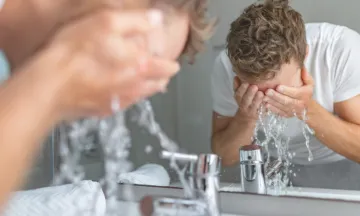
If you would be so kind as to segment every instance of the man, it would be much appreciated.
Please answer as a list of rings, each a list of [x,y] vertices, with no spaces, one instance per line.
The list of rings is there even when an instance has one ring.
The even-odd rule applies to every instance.
[[[192,58],[201,49],[205,39],[213,27],[213,23],[205,20],[206,0],[186,0],[122,1],[122,7],[118,8],[109,1],[74,1],[70,0],[52,1],[33,0],[30,7],[21,8],[22,4],[31,1],[15,0],[6,2],[0,13],[0,43],[9,59],[13,74],[0,88],[0,144],[0,168],[2,175],[0,182],[0,209],[9,196],[10,192],[20,185],[23,177],[33,161],[42,139],[53,126],[63,120],[71,120],[86,116],[99,116],[111,114],[111,99],[119,97],[121,108],[126,108],[140,99],[165,90],[169,79],[180,69],[176,59],[182,54],[187,54]],[[17,43],[25,43],[24,49]],[[24,35],[29,32],[29,39]],[[88,9],[85,14],[83,9]]]
[[[292,170],[297,174],[290,176],[294,186],[348,189],[360,189],[360,167],[356,162],[360,162],[360,114],[358,110],[360,106],[360,35],[349,28],[325,23],[314,23],[305,25],[301,15],[289,6],[286,0],[268,0],[261,4],[252,4],[232,23],[227,39],[227,49],[217,57],[212,76],[212,86],[214,105],[212,143],[212,150],[222,157],[224,165],[235,165],[239,160],[239,148],[251,144],[258,116],[259,108],[263,106],[269,111],[287,119],[287,126],[280,139],[290,137],[289,150],[292,156],[291,162],[296,166]],[[314,133],[305,133],[310,139],[308,151],[304,137],[304,120]],[[277,152],[273,145],[269,144],[270,157],[277,157]]]

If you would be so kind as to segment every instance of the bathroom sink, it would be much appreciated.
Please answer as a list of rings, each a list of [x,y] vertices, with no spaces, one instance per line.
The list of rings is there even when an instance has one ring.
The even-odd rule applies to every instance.
[[[237,193],[236,190],[239,190],[239,185],[220,184],[225,189],[231,190],[233,192],[220,191],[220,211],[227,214],[223,214],[224,216],[247,215],[278,216],[286,216],[290,215],[294,216],[315,215],[322,215],[333,216],[344,215],[344,211],[348,215],[358,215],[359,206],[360,202],[352,200],[350,201],[346,201],[339,199],[308,198],[307,196],[313,195],[330,198],[336,197],[336,194],[330,194],[327,190],[323,191],[315,189],[302,189],[297,192],[295,190],[291,196],[273,196],[253,194],[243,193]],[[121,202],[120,205],[122,205],[125,210],[131,211],[126,215],[139,215],[139,212],[137,203],[145,196],[152,195],[168,197],[173,196],[179,197],[183,196],[183,190],[178,187],[153,187],[136,185],[132,187],[134,203]],[[119,198],[122,200],[126,200],[124,194],[119,192]],[[354,199],[358,197],[358,194],[353,194]],[[120,187],[120,192],[125,188]],[[339,196],[341,191],[336,191]]]
[[[136,216],[141,216],[141,214],[139,210],[139,206],[138,203],[134,202],[131,202],[119,201],[119,205],[121,210],[123,213],[123,215]],[[243,215],[225,214],[224,214],[221,214],[221,216],[245,216]]]
[[[360,201],[360,191],[340,190],[329,189],[313,188],[305,188],[293,187],[289,187],[281,194],[279,194],[284,196],[305,197],[311,198],[328,199],[337,200],[352,201]],[[231,184],[221,183],[220,185],[221,191],[230,192],[241,192],[241,185],[239,184]],[[273,192],[269,191],[270,194],[276,194]]]
[[[359,201],[360,203],[360,191],[340,190],[329,189],[313,188],[304,188],[294,187],[290,187],[280,195],[288,196],[301,197],[302,197],[337,200],[352,201]],[[241,186],[240,184],[230,183],[220,183],[220,191],[229,192],[241,192]],[[182,188],[181,183],[175,183],[170,186],[174,187],[178,187]],[[271,192],[270,190],[270,194],[276,194]]]

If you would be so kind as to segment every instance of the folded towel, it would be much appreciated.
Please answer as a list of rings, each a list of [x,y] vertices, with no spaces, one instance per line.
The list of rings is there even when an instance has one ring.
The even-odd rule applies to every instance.
[[[42,188],[34,190],[16,192],[11,199],[4,211],[3,216],[76,216],[80,215],[102,216],[106,216],[106,202],[104,194],[99,183],[91,181],[83,181],[78,184],[72,184],[53,187]]]
[[[118,183],[133,184],[141,185],[158,186],[165,186],[165,187],[170,185],[170,177],[168,173],[165,168],[159,165],[155,164],[147,164],[140,167],[134,171],[132,172],[127,173],[123,173],[118,176]]]

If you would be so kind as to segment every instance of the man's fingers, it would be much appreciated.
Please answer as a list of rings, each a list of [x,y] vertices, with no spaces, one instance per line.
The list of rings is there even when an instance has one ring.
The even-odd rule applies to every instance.
[[[166,78],[169,79],[177,73],[180,69],[180,65],[176,61],[166,60],[159,57],[151,57],[147,58],[143,58],[140,62],[140,75],[146,79],[154,79],[152,80],[162,79]]]
[[[242,98],[241,105],[242,103],[243,107],[247,108],[251,106],[253,102],[255,96],[258,91],[258,87],[253,85],[254,86],[250,86],[247,90]]]
[[[287,96],[277,92],[271,89],[266,92],[266,94],[267,96],[272,99],[285,106],[287,106],[293,103],[294,101],[295,100]]]
[[[271,104],[267,104],[266,107],[267,109],[271,111],[271,112],[279,115],[283,117],[287,117],[287,113],[274,106]]]
[[[144,82],[141,86],[134,87],[134,86],[135,85],[127,87],[128,91],[125,95],[122,88],[121,87],[117,93],[119,96],[120,94],[123,101],[121,101],[121,106],[122,108],[127,107],[132,104],[145,98],[150,97],[156,94],[165,90],[169,80],[165,79],[163,80],[153,81],[149,80]]]
[[[242,83],[244,84],[241,84],[239,88],[235,90],[235,97],[238,103],[240,103],[243,97],[249,86],[250,85],[246,83]]]
[[[313,88],[313,86],[311,85],[304,85],[306,86],[298,87],[280,86],[277,87],[276,91],[283,95],[284,95],[296,100],[302,100],[304,96],[307,97],[310,95],[312,96]]]
[[[255,96],[252,104],[250,107],[250,108],[253,112],[257,112],[259,109],[261,104],[262,104],[264,96],[263,92],[258,91]]]
[[[295,98],[296,99],[301,97],[301,92],[302,94],[301,87],[292,87],[281,85],[277,87],[276,90],[281,93],[281,94],[286,95],[292,98]]]
[[[159,10],[128,10],[122,11],[116,10],[112,10],[102,10],[97,17],[94,18],[104,27],[109,29],[110,31],[118,33],[121,36],[127,35],[131,35],[137,33],[146,33],[152,30],[157,29],[162,29],[164,22],[163,13]]]
[[[155,28],[162,28],[164,23],[163,13],[159,10],[150,10],[146,11],[139,11],[127,12],[121,11],[123,12],[117,12],[120,14],[116,24],[117,28],[121,34],[126,33],[142,32],[154,29]]]
[[[273,99],[266,96],[264,98],[264,102],[267,102],[265,103],[270,104],[275,107],[284,112],[287,112],[289,106],[286,106]]]

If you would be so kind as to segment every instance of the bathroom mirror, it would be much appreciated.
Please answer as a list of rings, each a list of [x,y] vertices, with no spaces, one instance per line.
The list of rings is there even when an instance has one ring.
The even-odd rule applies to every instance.
[[[197,57],[196,64],[190,65],[184,59],[181,71],[172,81],[166,93],[154,96],[151,100],[157,121],[167,135],[177,143],[183,151],[192,154],[211,153],[212,121],[212,116],[214,109],[212,92],[221,91],[214,88],[211,79],[216,59],[226,48],[226,38],[230,28],[230,24],[239,16],[245,8],[255,2],[254,0],[228,0],[226,1],[210,1],[210,14],[219,18],[219,25],[213,38],[209,41],[206,52]],[[292,187],[307,192],[311,197],[327,192],[343,199],[359,199],[360,195],[360,166],[357,162],[349,160],[335,152],[344,152],[346,156],[351,155],[353,160],[360,157],[360,150],[357,150],[354,140],[349,138],[338,141],[327,139],[318,134],[313,134],[311,129],[306,128],[306,135],[309,139],[309,152],[306,143],[306,137],[301,136],[293,140],[299,152],[294,151],[290,141],[289,148],[286,157],[290,154],[288,173]],[[328,34],[327,40],[344,29],[343,27],[330,27],[334,25],[345,26],[360,33],[360,16],[358,12],[360,5],[359,1],[353,0],[340,1],[336,0],[291,0],[290,5],[303,16],[305,23],[325,23],[323,24],[314,24],[312,28],[317,28],[321,30],[310,29],[307,38],[327,36],[321,34]],[[136,124],[132,123],[130,113],[129,118],[129,126],[132,136],[132,146],[129,158],[132,162],[134,170],[140,168],[141,176],[132,183],[160,186],[180,186],[178,175],[170,166],[169,160],[160,159],[159,154],[162,149],[157,138],[151,135]],[[360,73],[345,67],[350,75],[345,77],[336,73],[341,68],[333,66],[334,74],[314,75],[315,85],[325,85],[315,89],[314,95],[319,99],[318,103],[330,110],[334,109],[334,101],[341,102],[352,99],[358,95],[353,95],[349,86],[353,86],[355,92],[360,90],[354,83],[360,82]],[[317,59],[304,64],[314,68],[323,66],[326,71],[328,66],[336,62],[330,58],[338,52],[347,52],[340,48],[336,50],[336,44],[331,41],[317,41],[317,44],[309,44],[308,59]],[[98,180],[103,176],[103,157],[99,146],[95,145],[83,152],[82,163],[85,168],[87,179]],[[221,189],[239,191],[240,183],[240,166],[238,161],[231,166],[223,167],[221,173]],[[360,36],[353,31],[351,37],[358,38],[354,46],[359,45],[359,48],[341,56],[345,59],[337,59],[346,62],[354,54],[356,59],[358,55],[353,53],[360,49]],[[336,121],[334,115],[324,115],[324,120],[321,127],[336,127],[331,122]],[[341,112],[342,118],[349,120],[351,115],[345,115],[345,110],[357,110],[355,106],[337,106]],[[311,153],[313,157],[309,162],[295,163],[297,157],[308,158]],[[345,123],[341,120],[337,127],[344,127],[350,124],[356,128],[355,123]],[[333,147],[334,145],[353,146],[354,150],[350,151],[341,147]],[[136,174],[130,174],[119,177],[119,181],[129,182],[127,176]],[[320,45],[325,47],[325,51],[321,54],[315,52]],[[354,70],[360,70],[360,65],[350,65]],[[289,125],[284,132],[293,133],[292,129]],[[318,142],[318,138],[326,141],[327,145]],[[336,90],[345,92],[341,95],[337,95]],[[321,28],[328,28],[332,29],[322,32]],[[331,131],[324,130],[323,133],[336,133]],[[300,195],[294,192],[287,195]],[[291,126],[297,130],[296,123]],[[233,86],[226,86],[232,90]],[[228,80],[229,85],[234,84]],[[347,144],[344,140],[352,143]]]
[[[158,120],[171,137],[175,139],[183,149],[190,153],[207,153],[211,152],[210,146],[213,105],[211,78],[216,57],[225,49],[226,37],[230,28],[230,23],[236,19],[246,7],[255,2],[250,0],[242,1],[232,1],[220,2],[212,1],[210,7],[210,14],[217,16],[220,20],[218,29],[210,42],[206,53],[200,56],[194,65],[189,65],[184,61],[182,71],[173,82],[167,94],[155,97],[153,102]],[[346,159],[334,159],[335,162],[327,162],[323,165],[316,164],[325,156],[319,153],[316,159],[304,165],[291,165],[289,173],[294,187],[324,189],[349,190],[353,192],[360,190],[360,164]],[[324,22],[348,27],[360,33],[358,9],[360,6],[358,2],[354,0],[339,1],[331,0],[312,1],[308,0],[293,0],[289,2],[293,8],[302,14],[305,23],[320,23]],[[240,185],[240,176],[239,163],[232,166],[223,168],[221,176],[221,185]],[[154,150],[152,154],[145,154],[143,150],[147,143],[142,145],[137,145],[138,150],[135,155],[144,155],[148,160],[140,164],[144,164],[150,161],[166,165],[169,161],[156,160],[158,152]],[[310,148],[316,158],[316,148],[313,143],[316,138],[310,134]],[[173,171],[166,166],[173,183],[178,181]],[[302,154],[307,154],[304,137],[298,144],[306,150]],[[315,58],[309,49],[309,57]],[[324,80],[317,80],[316,83],[324,82]],[[320,56],[318,61],[325,61]],[[324,122],[324,127],[331,127]],[[335,158],[335,153],[328,156]]]

